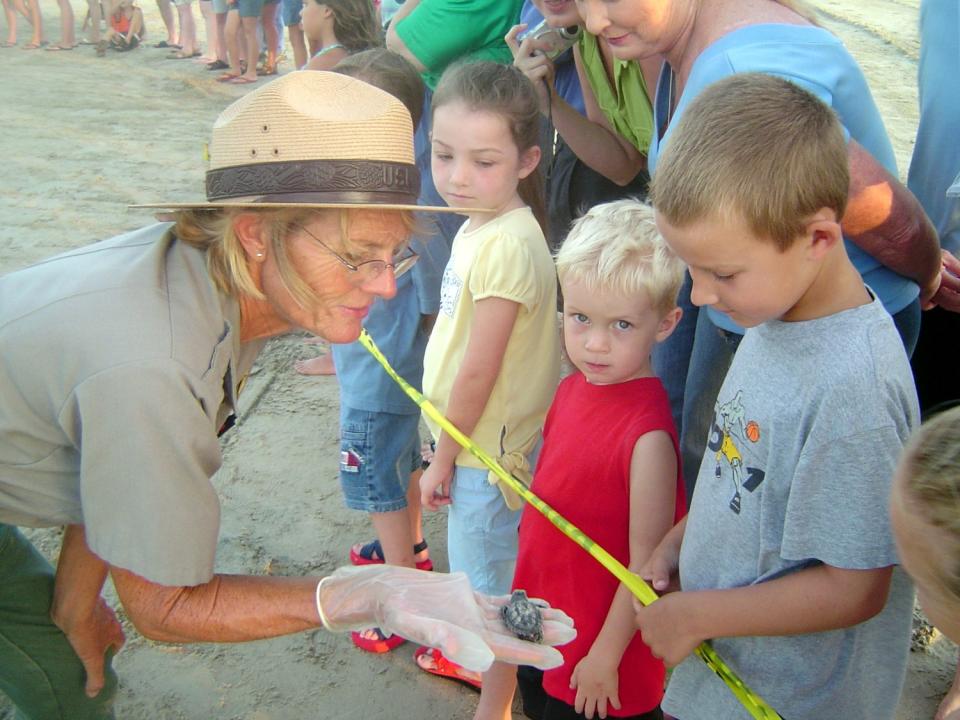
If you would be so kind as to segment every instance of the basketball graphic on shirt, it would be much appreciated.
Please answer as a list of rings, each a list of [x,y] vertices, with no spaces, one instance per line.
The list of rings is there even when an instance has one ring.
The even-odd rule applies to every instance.
[[[760,438],[760,429],[758,423],[755,421],[749,421],[746,426],[745,429],[747,439],[754,443],[758,442]]]

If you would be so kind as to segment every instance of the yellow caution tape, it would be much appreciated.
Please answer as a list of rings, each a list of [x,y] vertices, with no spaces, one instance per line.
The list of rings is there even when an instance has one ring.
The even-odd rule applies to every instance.
[[[397,374],[364,328],[358,340],[381,365],[388,374],[421,409],[429,418],[435,422],[459,444],[487,466],[502,481],[542,514],[565,535],[586,551],[619,580],[646,606],[657,600],[658,596],[646,581],[632,572],[604,549],[501,467],[492,457],[465,435],[444,416],[417,390]],[[783,720],[779,714],[758,695],[749,689],[744,683],[717,654],[707,641],[695,648],[695,653],[723,681],[752,717],[758,720]]]

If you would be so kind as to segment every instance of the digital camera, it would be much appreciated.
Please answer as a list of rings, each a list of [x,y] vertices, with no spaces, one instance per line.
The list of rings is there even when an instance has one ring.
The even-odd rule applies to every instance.
[[[578,41],[582,33],[581,27],[577,25],[560,28],[550,27],[544,19],[536,26],[519,37],[520,41],[530,38],[538,40],[539,51],[552,60],[571,47]]]

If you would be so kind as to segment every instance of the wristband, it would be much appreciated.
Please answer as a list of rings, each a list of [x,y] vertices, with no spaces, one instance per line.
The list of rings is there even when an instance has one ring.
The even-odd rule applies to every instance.
[[[331,578],[328,576],[323,578],[318,582],[315,593],[316,606],[321,623],[326,630],[333,632],[328,619],[325,614],[320,601],[322,584]]]

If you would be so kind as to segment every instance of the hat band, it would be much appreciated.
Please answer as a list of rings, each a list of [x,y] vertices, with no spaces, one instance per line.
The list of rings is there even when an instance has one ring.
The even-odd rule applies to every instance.
[[[315,202],[405,204],[416,204],[420,185],[420,174],[416,166],[408,163],[362,160],[312,160],[262,163],[213,169],[206,172],[206,194],[209,202],[255,196],[266,202]]]

